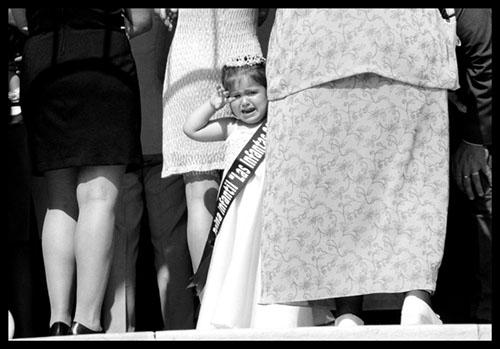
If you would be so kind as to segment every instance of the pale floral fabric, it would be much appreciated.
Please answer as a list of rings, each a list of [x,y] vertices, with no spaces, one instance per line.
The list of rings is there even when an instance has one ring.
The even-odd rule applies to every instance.
[[[266,72],[269,96],[267,157],[262,240],[262,280],[261,303],[295,302],[365,294],[396,293],[417,289],[434,290],[443,252],[448,204],[448,133],[447,90],[458,87],[455,51],[455,21],[444,21],[436,9],[278,9],[270,40]]]
[[[454,18],[449,21],[444,20],[437,9],[278,9],[270,39],[267,67],[268,71],[268,96],[270,100],[281,98],[309,87],[361,73],[370,72],[396,80],[419,86],[454,89],[458,87],[455,51],[457,41],[455,33],[456,24]]]
[[[245,187],[235,199],[228,210],[220,231],[216,239],[207,279],[202,299],[197,325],[197,329],[234,328],[290,328],[315,325],[325,323],[327,319],[326,314],[318,309],[314,309],[309,306],[290,306],[278,304],[266,305],[257,305],[260,295],[260,243],[262,223],[262,200],[264,184],[265,160],[256,168],[255,175],[247,183]],[[226,171],[230,168],[235,158],[256,131],[260,125],[237,125],[227,140]]]
[[[363,294],[402,292],[415,289],[434,290],[444,246],[448,198],[448,124],[446,90],[420,88],[371,74],[362,74],[305,90],[269,104],[266,178],[262,240],[262,303],[276,303],[323,299]]]
[[[221,68],[228,60],[237,56],[263,54],[257,36],[257,22],[258,10],[250,8],[179,8],[178,21],[168,57],[163,88],[163,122],[162,126],[163,138],[162,149],[163,161],[162,177],[194,171],[208,171],[224,168],[225,142],[198,142],[187,137],[182,129],[187,116],[208,99],[214,92],[220,81]],[[215,113],[214,118],[229,117],[231,112],[228,106]]]

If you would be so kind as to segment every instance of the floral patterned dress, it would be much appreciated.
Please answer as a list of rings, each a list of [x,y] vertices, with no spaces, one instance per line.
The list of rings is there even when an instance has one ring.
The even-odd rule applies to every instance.
[[[278,10],[269,45],[267,72],[269,97],[267,158],[262,241],[262,303],[283,303],[382,293],[398,293],[416,289],[434,290],[443,252],[446,226],[448,198],[448,130],[447,89],[458,88],[455,50],[455,22],[442,19],[437,9],[286,9]]]

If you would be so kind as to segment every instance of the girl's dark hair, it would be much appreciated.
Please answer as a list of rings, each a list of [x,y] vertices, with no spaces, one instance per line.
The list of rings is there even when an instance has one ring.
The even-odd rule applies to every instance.
[[[267,88],[267,83],[265,71],[265,63],[260,63],[255,65],[233,66],[224,66],[222,69],[222,74],[221,78],[222,84],[225,90],[230,90],[234,81],[238,76],[242,75],[246,75],[252,78],[256,82]]]

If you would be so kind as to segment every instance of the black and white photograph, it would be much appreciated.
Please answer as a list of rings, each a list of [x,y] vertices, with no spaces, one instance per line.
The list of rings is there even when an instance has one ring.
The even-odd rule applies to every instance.
[[[493,253],[492,249],[493,135],[492,127],[493,77],[492,8],[59,8],[8,8],[8,101],[6,182],[8,341],[448,341],[492,341]]]

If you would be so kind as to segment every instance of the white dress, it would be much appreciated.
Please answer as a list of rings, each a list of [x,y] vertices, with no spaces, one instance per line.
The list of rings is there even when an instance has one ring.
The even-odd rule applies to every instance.
[[[210,97],[221,82],[220,73],[222,66],[232,57],[247,54],[262,54],[261,48],[257,35],[257,24],[258,10],[241,8],[229,9],[202,8],[204,9],[179,9],[178,20],[168,57],[163,88],[163,163],[162,178],[174,174],[181,174],[193,171],[210,171],[224,168],[225,142],[204,143],[192,140],[185,135],[182,128],[187,116]],[[226,107],[216,113],[215,118],[230,116],[230,108]]]
[[[313,313],[311,307],[279,305],[259,305],[260,289],[260,234],[262,226],[262,204],[265,162],[265,158],[256,170],[253,178],[248,181],[246,186],[234,200],[227,213],[215,242],[212,258],[202,299],[198,322],[197,329],[232,328],[279,328],[305,326],[312,326],[316,323],[321,323],[328,320],[320,319],[314,320],[313,315],[319,317]],[[231,134],[227,140],[227,163],[225,167],[227,171],[235,158],[260,125],[252,125],[251,127],[239,126]]]

